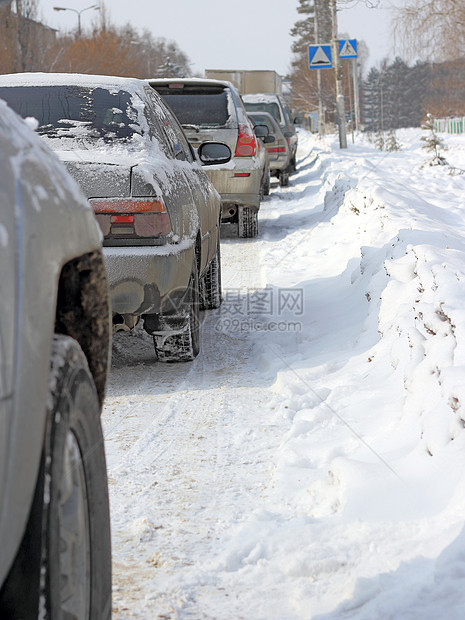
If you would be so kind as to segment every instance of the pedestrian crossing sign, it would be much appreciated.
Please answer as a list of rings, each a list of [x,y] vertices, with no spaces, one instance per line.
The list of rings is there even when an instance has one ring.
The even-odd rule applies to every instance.
[[[309,65],[310,69],[332,68],[331,45],[309,45]]]
[[[339,56],[341,59],[354,58],[358,57],[357,50],[357,39],[351,40],[339,40]]]

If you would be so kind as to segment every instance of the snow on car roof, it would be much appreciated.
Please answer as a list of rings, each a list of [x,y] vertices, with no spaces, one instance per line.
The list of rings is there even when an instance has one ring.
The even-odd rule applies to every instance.
[[[252,94],[243,94],[242,97],[244,101],[269,102],[276,102],[279,98],[278,94],[264,93],[254,93]]]
[[[53,86],[66,85],[87,86],[92,87],[97,86],[109,88],[114,88],[119,90],[124,87],[131,90],[140,89],[145,82],[136,78],[128,78],[112,76],[106,76],[71,73],[33,73],[21,73],[0,75],[0,86]]]

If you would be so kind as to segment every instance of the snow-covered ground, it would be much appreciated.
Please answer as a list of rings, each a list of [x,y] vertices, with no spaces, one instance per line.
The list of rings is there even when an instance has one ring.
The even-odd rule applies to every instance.
[[[397,153],[379,152],[360,136],[342,152],[333,137],[322,141],[301,131],[299,170],[288,189],[275,186],[260,210],[260,231],[258,239],[226,238],[222,243],[224,302],[222,308],[203,316],[201,355],[191,364],[162,365],[154,361],[151,339],[142,332],[115,337],[111,378],[104,416],[111,499],[114,566],[114,618],[262,620],[272,619],[463,620],[465,611],[465,177],[444,167],[419,167],[428,156],[420,148],[420,129],[398,132],[404,150]],[[449,164],[465,170],[465,137],[447,137]]]

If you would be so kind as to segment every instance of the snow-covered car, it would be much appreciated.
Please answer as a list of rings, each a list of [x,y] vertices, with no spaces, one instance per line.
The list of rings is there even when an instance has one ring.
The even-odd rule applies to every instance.
[[[263,169],[257,153],[258,148],[256,139],[238,90],[230,82],[210,79],[193,78],[183,79],[149,79],[149,84],[159,93],[175,113],[192,145],[197,148],[204,140],[215,140],[226,143],[230,147],[233,157],[226,165],[211,167],[206,171],[221,196],[222,204],[222,222],[237,223],[239,237],[255,237],[258,233],[258,213],[260,205],[260,192]]]
[[[59,74],[17,74],[0,77],[0,95],[23,117],[31,116],[38,120],[38,132],[57,153],[89,198],[104,235],[104,253],[110,288],[114,330],[131,330],[142,317],[145,331],[153,336],[158,358],[163,361],[189,361],[197,355],[200,347],[199,308],[217,308],[221,302],[220,231],[221,205],[220,198],[200,164],[215,165],[226,163],[232,154],[225,144],[209,143],[200,145],[197,155],[192,149],[177,120],[154,90],[145,81],[129,78]]]
[[[249,112],[249,116],[256,125],[264,125],[268,128],[269,136],[274,136],[274,143],[265,145],[268,154],[270,171],[272,176],[278,177],[280,186],[289,186],[289,174],[290,152],[289,146],[285,138],[277,121],[268,112]]]
[[[111,613],[111,567],[110,530],[105,456],[100,417],[106,386],[111,338],[109,296],[99,229],[90,205],[64,167],[36,135],[4,102],[0,101],[0,544],[0,618],[109,618]]]
[[[292,120],[290,111],[284,99],[281,95],[268,93],[256,93],[252,94],[245,94],[241,96],[248,113],[259,112],[268,112],[276,119],[289,146],[290,152],[290,161],[288,171],[291,174],[296,168],[296,156],[298,139],[295,126]]]

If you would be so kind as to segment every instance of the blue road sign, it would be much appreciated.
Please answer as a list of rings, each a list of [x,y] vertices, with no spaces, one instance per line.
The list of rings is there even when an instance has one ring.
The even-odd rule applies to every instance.
[[[331,45],[309,45],[309,65],[310,69],[332,68]]]
[[[357,50],[357,39],[351,40],[339,40],[339,56],[341,59],[354,58],[358,57]]]

